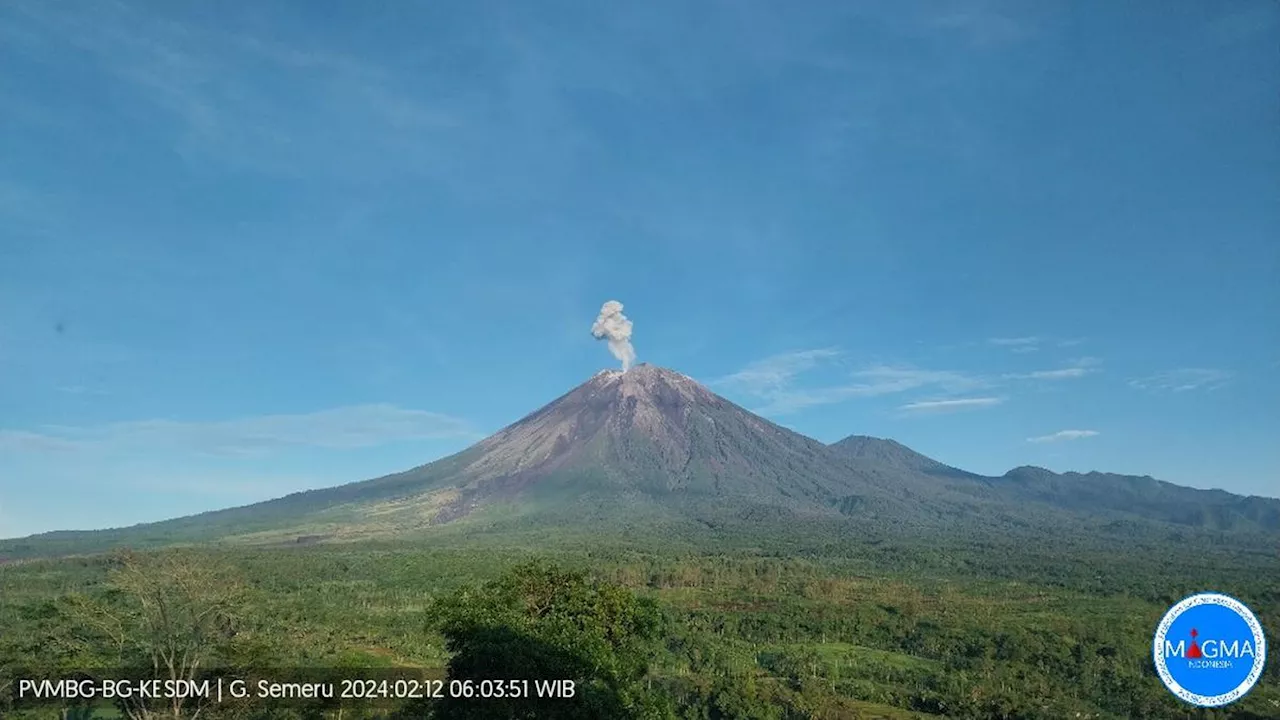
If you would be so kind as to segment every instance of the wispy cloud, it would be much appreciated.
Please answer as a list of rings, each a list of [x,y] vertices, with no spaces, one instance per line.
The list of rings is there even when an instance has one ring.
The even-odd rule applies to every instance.
[[[161,419],[112,423],[93,426],[46,426],[36,430],[0,430],[0,452],[51,452],[60,453],[95,450],[182,450],[222,456],[257,455],[292,447],[312,447],[346,449],[368,447],[402,441],[471,438],[479,439],[479,435],[463,420],[439,413],[399,408],[385,403],[337,408],[304,414],[272,415],[222,421],[188,422]]]
[[[539,87],[540,75],[511,71],[510,83],[458,89],[409,59],[376,53],[353,53],[312,41],[290,42],[281,37],[228,29],[227,24],[197,22],[176,6],[146,8],[123,2],[94,3],[75,12],[38,2],[16,2],[11,9],[7,34],[0,34],[17,52],[42,60],[86,64],[126,104],[133,123],[139,115],[152,122],[151,142],[167,143],[172,152],[192,165],[256,172],[279,179],[353,183],[413,175],[445,183],[457,190],[493,173],[471,171],[478,158],[490,158],[481,142],[502,142],[503,121],[535,123],[535,103],[520,105],[521,118],[499,117],[513,105],[513,94]],[[30,112],[56,117],[83,112],[80,106],[46,100]],[[509,154],[544,152],[544,147],[524,150],[508,142]],[[108,101],[99,111],[107,116],[119,108]]]
[[[1181,368],[1141,378],[1134,379],[1129,382],[1130,387],[1155,392],[1184,392],[1198,390],[1214,390],[1226,384],[1234,377],[1231,372],[1219,369],[1199,368]]]
[[[1037,336],[1025,336],[1021,337],[1000,337],[987,339],[989,344],[998,346],[1015,348],[1022,347],[1033,347],[1038,346],[1041,342],[1041,338]]]
[[[1038,380],[1055,380],[1076,379],[1100,371],[1101,359],[1087,357],[1075,360],[1066,367],[1054,369],[1042,370],[1025,373],[1016,373],[1006,374],[1005,377],[1009,379]]]
[[[928,6],[922,19],[930,26],[940,31],[959,34],[978,47],[999,47],[1027,40],[1036,34],[1035,26],[1025,17],[1017,17],[994,7],[989,3],[944,3],[938,7]]]
[[[1015,353],[1027,353],[1038,352],[1042,347],[1053,346],[1064,348],[1078,346],[1085,342],[1084,338],[1056,338],[1047,336],[1036,335],[1030,336],[993,337],[986,340],[989,345],[1005,348]]]
[[[52,453],[70,453],[85,447],[84,442],[55,435],[18,430],[0,430],[0,453],[11,452]]]
[[[1027,438],[1027,442],[1034,443],[1045,443],[1079,439],[1098,436],[1100,433],[1094,430],[1076,430],[1062,430],[1051,434],[1035,437]]]
[[[946,392],[958,392],[985,386],[985,380],[955,371],[922,369],[898,366],[876,365],[844,373],[847,382],[811,387],[797,387],[795,381],[798,376],[822,364],[842,357],[841,351],[828,348],[784,353],[751,363],[741,371],[710,381],[710,385],[751,395],[765,402],[755,412],[767,415],[778,415],[792,413],[809,407],[833,404],[857,398],[874,397],[931,387]]]
[[[161,473],[145,473],[132,475],[122,483],[131,489],[170,495],[216,498],[220,500],[238,503],[247,503],[267,500],[293,492],[327,486],[324,480],[311,476],[220,469],[216,472],[193,472],[185,469],[167,470]]]
[[[750,395],[762,401],[753,411],[765,415],[783,415],[816,406],[835,404],[855,399],[918,391],[929,393],[933,397],[899,406],[903,413],[945,412],[1000,404],[1004,397],[954,397],[976,391],[1013,386],[1022,381],[1057,381],[1080,378],[1100,371],[1101,360],[1093,357],[1078,358],[1061,367],[1022,373],[978,374],[953,370],[938,370],[896,365],[872,365],[849,371],[844,353],[833,347],[779,354],[751,363],[738,372],[713,380],[709,384],[730,391]],[[840,382],[820,384],[807,383],[802,375],[823,367],[845,366],[839,369]],[[1037,347],[1046,340],[1041,336],[990,338],[988,344],[1005,347]]]
[[[794,377],[814,367],[820,362],[838,357],[841,352],[832,348],[814,349],[793,351],[775,355],[750,363],[740,371],[711,381],[710,384],[737,388],[755,394],[766,394],[783,388],[789,384]]]
[[[1028,379],[1051,380],[1080,378],[1094,371],[1095,369],[1076,367],[1051,370],[1037,371],[1020,376]]]
[[[978,377],[957,371],[920,369],[908,367],[882,366],[874,366],[853,373],[854,377],[868,380],[869,386],[885,391],[899,392],[929,386],[936,386],[947,391],[953,392],[987,386],[988,382]]]
[[[973,398],[961,398],[912,402],[900,406],[899,410],[908,413],[941,413],[995,406],[1003,403],[1003,398],[995,397],[975,397]]]

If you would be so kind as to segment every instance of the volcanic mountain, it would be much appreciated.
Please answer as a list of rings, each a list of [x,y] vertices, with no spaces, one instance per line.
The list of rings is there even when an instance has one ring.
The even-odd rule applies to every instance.
[[[1082,524],[1106,528],[1108,523],[1171,524],[1200,528],[1270,532],[1280,530],[1280,501],[1184,488],[1146,478],[1109,475],[1059,475],[1037,468],[1021,468],[995,479],[958,470],[888,440],[855,435],[829,446],[754,415],[678,372],[643,364],[626,371],[603,371],[554,401],[462,452],[401,473],[336,487],[298,493],[263,503],[118,530],[50,533],[25,540],[0,542],[0,558],[125,544],[146,545],[225,539],[241,542],[301,542],[481,531],[492,533],[538,529],[560,532],[638,534],[690,537],[746,531],[754,533],[824,532],[842,536],[859,533],[953,531],[989,533],[1078,531]]]
[[[573,521],[631,522],[677,516],[705,521],[725,517],[835,516],[852,504],[883,512],[897,506],[903,494],[861,470],[854,458],[748,412],[680,373],[641,363],[627,372],[604,370],[561,397],[457,455],[397,475],[280,499],[301,507],[318,508],[351,503],[381,503],[385,515],[435,526],[464,520],[505,505],[508,512]]]

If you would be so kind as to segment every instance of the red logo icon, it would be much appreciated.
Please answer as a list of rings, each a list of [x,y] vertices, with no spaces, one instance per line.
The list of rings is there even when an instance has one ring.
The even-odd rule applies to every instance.
[[[1201,649],[1195,639],[1198,635],[1198,631],[1193,628],[1190,632],[1192,639],[1190,646],[1186,652],[1185,658],[1189,659],[1198,659],[1203,657]]]

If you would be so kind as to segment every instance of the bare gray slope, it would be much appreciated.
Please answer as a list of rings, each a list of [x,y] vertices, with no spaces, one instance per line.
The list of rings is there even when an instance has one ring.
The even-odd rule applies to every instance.
[[[834,513],[841,498],[852,494],[891,495],[867,482],[854,465],[816,441],[776,425],[720,397],[685,375],[653,366],[639,365],[627,372],[603,371],[568,393],[474,446],[442,476],[433,464],[408,473],[433,487],[454,486],[461,494],[447,514],[452,520],[490,503],[522,497],[539,499],[542,503],[567,502],[584,495],[607,495],[658,502],[694,504],[706,500],[752,505],[769,505],[820,513]]]

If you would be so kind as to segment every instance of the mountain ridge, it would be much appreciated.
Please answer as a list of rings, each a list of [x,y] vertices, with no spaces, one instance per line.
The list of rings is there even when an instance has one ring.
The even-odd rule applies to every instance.
[[[827,445],[753,414],[678,372],[641,363],[627,371],[605,370],[463,451],[402,472],[328,488],[309,490],[253,504],[120,529],[96,531],[62,531],[0,542],[0,557],[16,554],[19,546],[134,543],[162,545],[174,541],[280,542],[292,537],[351,539],[426,534],[455,528],[569,524],[584,527],[593,523],[604,531],[619,527],[730,528],[762,523],[784,526],[806,523],[863,532],[891,529],[902,532],[996,532],[1005,527],[1040,533],[1064,532],[1080,523],[1134,522],[1218,531],[1280,532],[1280,500],[1189,488],[1145,477],[1096,473],[1059,473],[1024,465],[995,478],[948,466],[890,439],[853,435]]]

